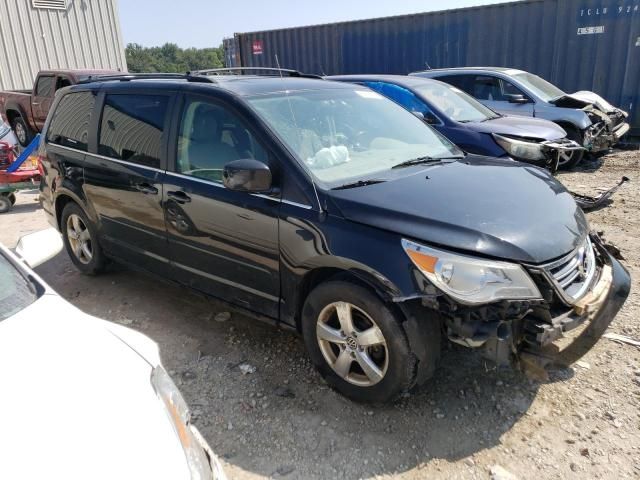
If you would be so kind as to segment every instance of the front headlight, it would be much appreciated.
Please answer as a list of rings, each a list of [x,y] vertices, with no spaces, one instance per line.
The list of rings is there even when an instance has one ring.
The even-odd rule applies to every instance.
[[[206,480],[227,480],[220,467],[216,464],[217,460],[200,435],[190,427],[190,411],[180,392],[164,368],[158,366],[153,369],[151,376],[151,382],[159,399],[164,403],[169,417],[185,453],[192,480]],[[209,462],[208,453],[211,457],[211,463]]]
[[[507,299],[514,300],[534,299],[542,297],[539,290],[530,277],[520,265],[504,262],[486,260],[436,249],[403,239],[402,246],[414,265],[440,290],[463,304],[472,305],[484,304],[499,300]]]
[[[545,160],[546,156],[541,143],[532,141],[520,140],[496,134],[492,134],[495,140],[508,154],[520,159],[531,160]]]

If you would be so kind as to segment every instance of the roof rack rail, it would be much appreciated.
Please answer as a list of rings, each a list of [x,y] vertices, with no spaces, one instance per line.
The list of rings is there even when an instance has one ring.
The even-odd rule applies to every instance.
[[[233,75],[243,75],[245,71],[249,74],[255,74],[260,71],[269,72],[274,72],[272,76],[286,75],[293,77],[322,79],[321,76],[313,74],[307,74],[296,70],[290,69],[267,67],[229,67],[225,68],[219,68],[198,70],[187,72],[188,75],[197,76],[211,76],[232,74]]]
[[[215,81],[209,78],[202,76],[194,76],[188,73],[187,74],[173,73],[136,73],[134,74],[102,75],[93,76],[79,82],[77,83],[82,84],[100,82],[115,81],[119,81],[123,82],[135,80],[164,79],[183,79],[190,82],[207,83],[214,83]]]

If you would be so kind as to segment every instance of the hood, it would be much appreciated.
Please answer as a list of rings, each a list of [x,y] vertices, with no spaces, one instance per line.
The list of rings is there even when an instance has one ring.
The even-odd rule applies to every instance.
[[[1,450],[13,452],[0,463],[0,478],[16,478],[16,472],[28,472],[28,478],[165,478],[186,479],[191,477],[184,453],[167,413],[150,382],[152,365],[120,338],[125,338],[121,327],[112,332],[106,322],[84,314],[54,294],[45,294],[33,304],[0,323],[0,381],[5,394],[0,397]]]
[[[481,133],[495,134],[547,140],[557,140],[566,137],[566,132],[558,125],[550,121],[543,119],[512,115],[514,116],[505,116],[481,122],[474,122],[466,123],[465,126]]]
[[[584,108],[592,105],[596,108],[608,114],[617,112],[621,110],[612,105],[599,95],[590,91],[580,91],[572,94],[568,94],[551,101],[549,102],[559,107],[574,108]]]
[[[588,234],[588,225],[583,213],[567,190],[545,170],[517,162],[469,155],[462,161],[407,168],[400,177],[384,182],[363,187],[329,192],[330,197],[343,216],[350,220],[394,232],[406,237],[445,248],[464,251],[507,260],[537,264],[557,258],[575,249]]]

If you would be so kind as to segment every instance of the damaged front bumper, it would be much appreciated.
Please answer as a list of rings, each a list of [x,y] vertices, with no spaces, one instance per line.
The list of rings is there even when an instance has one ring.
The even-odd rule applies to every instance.
[[[557,172],[559,168],[562,154],[563,155],[571,152],[587,150],[585,147],[570,139],[565,138],[560,140],[550,141],[546,141],[542,143],[544,152],[547,159],[544,167],[551,171],[553,174]]]
[[[584,138],[584,147],[591,152],[596,153],[610,149],[617,144],[620,140],[630,129],[630,125],[626,121],[627,116],[626,112],[618,111],[608,114],[592,108],[587,112],[592,121],[592,125],[585,131]]]
[[[451,312],[442,312],[448,337],[453,342],[479,350],[484,356],[500,366],[512,366],[537,379],[547,379],[547,368],[554,366],[566,366],[575,362],[590,350],[604,333],[623,305],[630,291],[630,276],[624,267],[611,256],[599,238],[594,235],[592,241],[598,266],[587,291],[575,302],[568,301],[567,296],[555,291],[551,282],[541,290],[544,299],[538,302],[504,302],[471,310],[458,309]],[[534,267],[530,272],[542,286],[544,274],[542,268]]]
[[[522,349],[519,354],[519,366],[524,372],[536,377],[546,377],[546,368],[552,365],[568,366],[584,356],[599,340],[622,307],[630,291],[630,276],[624,267],[606,251],[603,246],[599,245],[601,255],[607,260],[602,267],[600,277],[592,289],[574,305],[570,314],[558,319],[537,336],[535,343]]]

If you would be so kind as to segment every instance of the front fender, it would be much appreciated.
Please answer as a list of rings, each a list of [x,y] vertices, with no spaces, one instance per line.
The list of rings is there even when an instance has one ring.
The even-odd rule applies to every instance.
[[[280,222],[281,282],[283,306],[280,319],[293,325],[306,294],[304,286],[309,278],[316,272],[329,276],[346,272],[370,286],[386,301],[399,302],[425,296],[424,278],[420,275],[417,279],[413,265],[401,246],[401,236],[395,233],[349,221],[339,216],[322,213],[311,209],[305,210],[282,203]]]
[[[24,108],[22,104],[15,100],[10,99],[6,103],[4,107],[4,114],[8,117],[7,112],[14,111],[18,112],[28,126],[33,129],[32,122],[30,116]]]
[[[541,118],[560,124],[562,123],[574,126],[578,130],[583,131],[592,125],[591,120],[585,112],[579,109],[573,109],[569,108],[557,107],[550,105],[543,105],[545,106],[536,107],[535,116]]]

